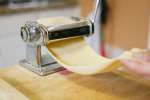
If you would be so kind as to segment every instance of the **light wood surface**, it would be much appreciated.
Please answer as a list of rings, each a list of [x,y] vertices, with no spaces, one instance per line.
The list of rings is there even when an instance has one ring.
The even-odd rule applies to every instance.
[[[23,94],[18,91],[13,87],[4,81],[5,80],[0,79],[0,100],[30,100],[28,98],[23,95]]]
[[[109,73],[101,74],[93,76],[83,76],[63,71],[57,73],[42,77],[35,74],[23,68],[18,65],[12,67],[3,69],[0,70],[0,78],[2,79],[15,88],[27,97],[31,99],[32,100],[149,100],[150,98],[150,81],[138,78],[134,78],[124,73],[117,71],[113,73]]]

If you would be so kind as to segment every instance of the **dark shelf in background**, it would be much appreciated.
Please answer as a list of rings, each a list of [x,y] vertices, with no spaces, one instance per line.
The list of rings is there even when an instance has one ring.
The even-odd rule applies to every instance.
[[[51,9],[62,8],[76,6],[78,4],[78,0],[61,0],[64,1],[65,2],[56,2],[56,0],[50,0],[48,1],[50,2],[44,2],[41,0],[38,1],[40,2],[33,2],[29,3],[31,2],[23,3],[16,3],[18,4],[11,3],[7,5],[8,4],[2,5],[4,6],[0,5],[0,15],[12,14],[21,13],[34,11],[38,11]],[[57,1],[61,1],[59,0],[57,0]]]

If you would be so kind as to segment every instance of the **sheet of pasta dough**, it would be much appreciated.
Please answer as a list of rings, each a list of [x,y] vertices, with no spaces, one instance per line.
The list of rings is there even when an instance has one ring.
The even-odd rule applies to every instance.
[[[62,40],[57,41],[47,44],[47,49],[48,49],[51,56],[60,64],[67,69],[71,71],[79,74],[90,75],[100,73],[108,72],[113,70],[121,66],[121,64],[120,59],[124,58],[129,59],[132,57],[134,51],[141,51],[139,50],[126,51],[120,56],[116,58],[112,59],[108,59],[101,56],[96,53],[92,49],[86,42],[84,39],[84,37],[77,37],[73,38]],[[58,17],[56,18],[47,18],[38,20],[38,22],[46,26],[48,25],[55,24],[59,24],[72,23],[72,20],[67,19],[69,18],[62,17]]]

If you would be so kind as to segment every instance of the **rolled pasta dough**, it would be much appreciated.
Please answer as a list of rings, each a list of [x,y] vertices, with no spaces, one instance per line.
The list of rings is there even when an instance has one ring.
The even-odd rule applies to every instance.
[[[105,58],[101,56],[96,53],[92,49],[86,42],[84,39],[84,37],[80,36],[82,37],[78,37],[61,40],[53,42],[50,43],[46,46],[51,56],[60,64],[67,69],[71,71],[79,74],[90,75],[107,72],[111,71],[121,66],[122,65],[120,61],[120,59],[128,59],[132,58],[133,52],[136,51],[136,52],[141,50],[140,49],[136,50],[128,51],[124,52],[123,54],[116,58],[112,59]],[[72,20],[68,19],[64,17],[58,17],[54,18],[50,18],[42,19],[38,20],[39,23],[45,25],[45,26],[53,24],[59,24],[68,23],[72,23]]]

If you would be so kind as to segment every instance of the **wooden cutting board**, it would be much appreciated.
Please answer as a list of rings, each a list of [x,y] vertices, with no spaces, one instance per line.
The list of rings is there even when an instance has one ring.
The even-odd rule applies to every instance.
[[[23,95],[23,94],[18,91],[13,87],[1,79],[0,80],[0,100],[30,100],[28,98]]]
[[[23,68],[18,65],[12,67],[3,69],[0,70],[0,78],[2,79],[15,88],[21,93],[32,100],[150,100],[150,81],[138,78],[139,77],[132,77],[127,74],[117,71],[112,73],[108,73],[91,76],[84,76],[71,73],[64,71],[63,71],[46,76],[42,77],[35,74]]]

